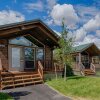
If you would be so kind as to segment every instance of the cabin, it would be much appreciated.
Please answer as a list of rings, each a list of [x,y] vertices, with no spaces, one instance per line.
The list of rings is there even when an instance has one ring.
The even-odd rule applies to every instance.
[[[80,72],[80,74],[85,75],[94,75],[98,69],[99,71],[100,69],[100,49],[93,43],[90,43],[86,44],[73,47],[72,50],[73,64],[73,70],[77,72]]]
[[[43,76],[44,72],[51,71],[55,70],[54,69],[53,55],[53,51],[54,47],[58,46],[58,41],[59,37],[57,36],[53,30],[52,30],[45,24],[40,20],[33,20],[29,21],[19,22],[16,23],[4,25],[0,26],[0,89],[3,89],[11,87],[24,86],[31,84],[43,83]]]

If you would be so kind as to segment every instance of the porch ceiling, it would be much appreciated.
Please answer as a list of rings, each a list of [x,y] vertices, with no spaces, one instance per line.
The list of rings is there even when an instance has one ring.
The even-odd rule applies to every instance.
[[[41,45],[41,43],[50,47],[57,46],[58,46],[58,39],[59,39],[51,29],[40,20],[32,20],[34,21],[23,22],[11,24],[2,26],[0,26],[0,39],[7,39],[14,38],[20,36],[26,36],[26,38],[31,39],[31,41],[35,42],[37,45]],[[32,37],[27,36],[27,35],[31,35]],[[40,41],[42,43],[37,42]],[[36,39],[34,39],[35,37]],[[35,40],[39,40],[37,41]]]

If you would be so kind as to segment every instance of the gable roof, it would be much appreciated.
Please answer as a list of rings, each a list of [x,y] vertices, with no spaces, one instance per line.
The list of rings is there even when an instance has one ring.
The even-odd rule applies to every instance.
[[[46,45],[51,46],[49,47],[58,46],[58,42],[59,38],[57,34],[45,24],[45,23],[38,19],[36,19],[34,20],[26,21],[9,24],[3,25],[0,26],[0,39],[8,39],[23,35],[27,35],[29,34],[45,44]]]
[[[85,44],[73,47],[72,49],[72,53],[78,52],[82,52],[87,49],[93,45],[97,46],[93,43],[87,43],[89,44]]]
[[[39,19],[33,19],[35,20],[31,20],[19,22],[13,23],[2,25],[0,25],[0,30],[11,28],[22,25],[26,25],[34,23],[39,23],[46,27],[49,31],[51,31],[53,35],[54,35],[58,38],[60,37],[50,28],[41,20]]]

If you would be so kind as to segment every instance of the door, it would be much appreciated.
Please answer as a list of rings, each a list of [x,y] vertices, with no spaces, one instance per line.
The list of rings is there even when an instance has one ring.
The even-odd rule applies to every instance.
[[[9,62],[10,68],[9,66],[10,70],[11,71],[23,71],[24,69],[24,61],[23,52],[23,48],[16,46],[10,46],[9,49],[9,58],[10,62],[9,60],[10,64]]]
[[[88,55],[82,55],[82,62],[86,69],[90,68],[89,57]]]

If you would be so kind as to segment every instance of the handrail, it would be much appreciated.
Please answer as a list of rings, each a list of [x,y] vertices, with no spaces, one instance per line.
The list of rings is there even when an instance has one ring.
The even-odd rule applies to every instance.
[[[41,78],[43,79],[43,66],[39,60],[38,63],[38,73],[39,73]]]
[[[91,62],[90,69],[94,72],[96,72],[95,67],[96,66],[92,63]]]
[[[0,60],[0,73],[2,70],[2,66],[1,57]]]
[[[85,67],[82,63],[79,63],[80,71],[82,76],[86,76],[85,75],[84,71]]]

